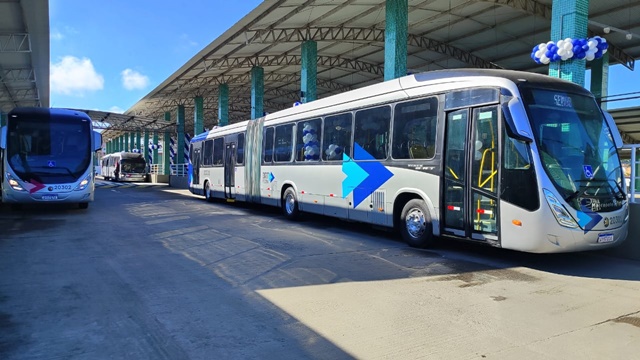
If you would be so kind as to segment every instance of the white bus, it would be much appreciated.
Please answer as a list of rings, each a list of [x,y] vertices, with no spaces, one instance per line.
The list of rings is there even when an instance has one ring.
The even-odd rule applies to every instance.
[[[148,174],[146,162],[142,153],[124,152],[119,152],[106,155],[101,159],[101,174],[106,180],[123,181],[134,181],[145,182]]]
[[[2,158],[0,162],[0,183],[3,203],[12,203],[14,208],[18,208],[25,203],[57,202],[62,203],[78,203],[80,208],[87,208],[89,203],[94,200],[95,181],[94,176],[94,152],[101,148],[101,135],[93,130],[92,120],[85,113],[63,109],[35,108],[16,108],[8,114],[6,126],[2,127],[0,142]]]
[[[600,109],[591,93],[576,84],[539,74],[499,70],[464,69],[416,74],[355,90],[270,114],[265,117],[214,129],[192,139],[189,187],[191,192],[205,197],[261,203],[281,207],[286,217],[296,218],[300,212],[329,216],[396,228],[408,244],[415,247],[427,247],[437,239],[455,238],[526,252],[564,252],[600,249],[620,244],[627,235],[629,211],[623,175],[617,151],[623,144],[612,117]]]

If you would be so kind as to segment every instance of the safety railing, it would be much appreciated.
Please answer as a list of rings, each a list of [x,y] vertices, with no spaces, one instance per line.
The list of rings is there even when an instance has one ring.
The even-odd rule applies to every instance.
[[[640,160],[638,156],[638,151],[640,148],[640,144],[628,144],[623,146],[620,152],[622,164],[630,202],[640,203],[640,199],[636,198],[636,194],[640,187],[640,177],[638,173],[640,169]]]
[[[151,164],[150,167],[150,174],[160,174],[160,175],[164,174],[164,164]]]
[[[170,167],[170,175],[179,176],[187,176],[188,174],[188,164],[183,163],[181,164],[171,164]]]

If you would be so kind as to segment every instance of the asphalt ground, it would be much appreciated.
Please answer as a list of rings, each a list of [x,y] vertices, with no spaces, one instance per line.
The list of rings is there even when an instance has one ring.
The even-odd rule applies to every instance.
[[[428,251],[409,248],[393,234],[362,225],[309,214],[301,222],[288,222],[276,208],[211,202],[168,186],[98,186],[96,200],[84,211],[72,205],[25,206],[20,212],[0,205],[0,359],[524,359],[632,359],[640,354],[640,262],[609,257],[602,253],[534,255],[447,241]]]

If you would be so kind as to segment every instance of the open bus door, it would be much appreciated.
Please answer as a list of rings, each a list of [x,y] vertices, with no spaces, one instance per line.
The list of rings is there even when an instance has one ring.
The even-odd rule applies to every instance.
[[[229,142],[225,144],[224,161],[224,190],[225,198],[229,201],[234,201],[236,196],[235,183],[236,150],[236,142]]]
[[[446,121],[443,183],[442,218],[443,234],[490,242],[495,244],[499,243],[499,209],[498,205],[499,183],[499,131],[498,126],[499,106],[494,105],[481,107],[460,109],[447,113]]]

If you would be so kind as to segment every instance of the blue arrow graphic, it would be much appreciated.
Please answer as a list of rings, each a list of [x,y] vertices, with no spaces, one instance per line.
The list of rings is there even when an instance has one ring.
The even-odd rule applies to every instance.
[[[590,210],[581,202],[581,211],[577,212],[578,219],[578,223],[584,230],[585,234],[592,229],[602,220],[602,216],[597,213]]]
[[[379,162],[363,162],[359,163],[352,161],[347,155],[343,155],[343,166],[342,170],[347,176],[342,184],[343,190],[343,198],[353,192],[353,207],[356,207],[383,184],[394,175],[394,174]],[[356,143],[354,149],[354,160],[375,160],[375,158]]]

